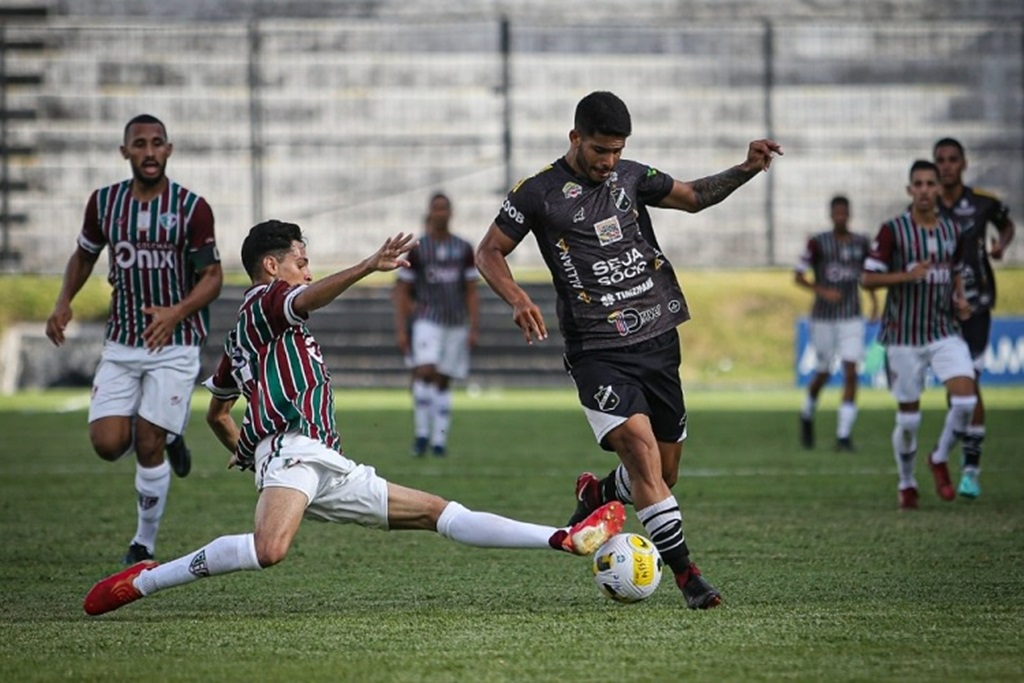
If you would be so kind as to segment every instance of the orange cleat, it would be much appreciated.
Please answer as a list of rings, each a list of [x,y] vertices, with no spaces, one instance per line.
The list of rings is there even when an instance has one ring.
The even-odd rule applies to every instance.
[[[84,608],[86,613],[93,616],[100,615],[117,609],[144,596],[133,586],[133,579],[143,571],[158,566],[157,562],[150,560],[146,560],[131,566],[96,583],[86,596],[84,603]]]
[[[613,501],[600,507],[580,522],[570,528],[561,543],[564,551],[579,555],[589,555],[593,553],[610,538],[622,530],[625,520],[625,509],[621,502]]]

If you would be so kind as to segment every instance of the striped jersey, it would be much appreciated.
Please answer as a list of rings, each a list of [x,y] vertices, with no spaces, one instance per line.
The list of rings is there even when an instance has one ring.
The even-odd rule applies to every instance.
[[[216,248],[213,213],[207,202],[197,194],[168,179],[167,187],[161,195],[148,202],[139,202],[131,196],[131,179],[93,191],[86,208],[82,228],[77,240],[79,247],[92,254],[97,254],[106,247],[109,258],[108,280],[112,286],[111,303],[106,329],[106,339],[128,346],[144,347],[143,333],[149,321],[142,309],[152,306],[169,307],[178,304],[192,288],[197,271],[220,260]],[[172,334],[170,345],[198,346],[202,344],[209,330],[209,310],[204,308],[181,320]]]
[[[466,293],[468,288],[475,287],[479,276],[475,263],[473,247],[470,243],[454,235],[449,234],[441,239],[428,235],[422,237],[407,256],[411,266],[398,270],[398,280],[412,285],[415,304],[413,314],[413,319],[425,319],[444,326],[461,326],[467,323]]]
[[[941,213],[958,223],[963,230],[965,242],[963,273],[965,291],[973,314],[994,309],[996,298],[996,284],[986,242],[988,225],[991,224],[999,230],[1005,229],[1008,221],[1009,209],[1000,199],[986,192],[964,186],[961,197],[947,208],[940,199],[938,203]]]
[[[918,262],[929,261],[932,265],[927,277],[920,282],[908,282],[890,286],[882,316],[879,341],[883,345],[923,346],[940,339],[959,334],[960,328],[954,309],[953,296],[953,278],[960,265],[963,249],[962,233],[959,226],[945,217],[939,217],[936,226],[930,229],[918,226],[913,221],[909,211],[882,224],[865,263],[865,269],[874,272],[888,272],[909,271]]]
[[[295,312],[292,302],[307,285],[292,286],[279,279],[269,283],[256,285],[249,289],[239,310],[235,328],[228,335],[217,371],[203,384],[218,398],[229,400],[242,395],[248,402],[240,430],[237,454],[242,462],[252,463],[257,445],[265,438],[295,431],[341,453],[341,441],[336,425],[334,399],[329,373],[319,346],[307,327],[304,317]]]
[[[661,335],[689,319],[689,310],[671,263],[660,250],[647,207],[655,206],[671,192],[674,179],[652,167],[633,161],[620,159],[607,180],[596,183],[576,175],[563,157],[514,187],[508,194],[494,222],[501,232],[517,243],[532,231],[557,291],[557,312],[566,352],[624,348]]]
[[[837,302],[829,302],[816,293],[810,316],[813,320],[829,321],[845,320],[862,316],[859,292],[859,283],[863,265],[869,250],[869,240],[865,235],[849,233],[840,238],[832,229],[815,235],[809,239],[797,266],[797,272],[813,271],[815,283],[841,291],[842,298]]]

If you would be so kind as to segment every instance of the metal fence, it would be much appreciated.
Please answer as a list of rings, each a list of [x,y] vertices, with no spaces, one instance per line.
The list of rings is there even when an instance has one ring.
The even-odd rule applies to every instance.
[[[125,121],[143,110],[164,119],[175,147],[168,174],[207,197],[215,211],[219,241],[229,267],[239,269],[236,254],[249,225],[268,216],[299,221],[310,235],[316,267],[348,263],[373,249],[388,231],[418,229],[431,191],[442,188],[454,198],[454,230],[474,241],[484,233],[511,183],[538,170],[565,151],[575,102],[592,89],[614,90],[630,105],[635,126],[626,154],[685,180],[707,175],[743,160],[748,140],[768,135],[782,142],[786,153],[766,176],[757,178],[721,205],[694,216],[661,211],[654,219],[662,245],[677,265],[691,268],[792,264],[809,233],[826,228],[828,198],[840,192],[851,198],[855,228],[868,233],[906,205],[906,173],[912,159],[930,156],[932,142],[943,136],[958,137],[968,149],[968,182],[995,191],[1019,214],[1024,210],[1024,24],[1007,22],[889,23],[811,21],[595,25],[413,19],[396,20],[271,21],[210,25],[53,20],[17,27],[0,63],[6,75],[39,74],[40,79],[6,80],[4,106],[32,116],[4,119],[5,209],[25,217],[22,223],[3,223],[5,244],[20,256],[6,265],[27,272],[59,272],[72,248],[86,197],[94,187],[124,178],[129,170],[117,151]],[[540,265],[536,249],[525,245],[515,254],[515,265]],[[1018,238],[1007,260],[1024,262],[1024,240]],[[36,49],[18,49],[16,42],[36,43]]]

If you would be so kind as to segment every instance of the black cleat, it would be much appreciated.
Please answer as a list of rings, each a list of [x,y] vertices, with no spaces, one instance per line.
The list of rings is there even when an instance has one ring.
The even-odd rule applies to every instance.
[[[704,579],[696,565],[691,562],[686,572],[675,576],[676,583],[681,590],[690,609],[711,609],[721,604],[722,600],[719,592]]]
[[[129,547],[127,552],[123,559],[123,565],[133,565],[139,562],[147,560],[153,560],[154,556],[146,546],[138,543],[132,543]]]
[[[851,437],[846,437],[842,438],[838,438],[834,449],[838,452],[846,452],[851,453],[856,452],[856,448],[853,443]]]
[[[183,478],[189,474],[191,467],[191,453],[187,446],[183,435],[178,435],[175,439],[167,444],[165,449],[173,471],[178,477]]]
[[[427,450],[428,442],[428,437],[416,437],[411,448],[411,454],[415,457],[420,457],[424,456]]]
[[[801,429],[800,433],[802,446],[806,449],[813,449],[815,441],[813,418],[808,418],[801,415],[800,417]]]

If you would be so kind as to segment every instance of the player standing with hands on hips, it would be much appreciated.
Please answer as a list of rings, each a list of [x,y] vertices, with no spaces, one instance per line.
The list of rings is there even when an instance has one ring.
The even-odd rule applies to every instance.
[[[183,435],[189,414],[191,397],[200,369],[200,348],[208,333],[208,306],[220,293],[223,276],[215,238],[213,213],[205,199],[166,177],[165,168],[173,149],[162,121],[144,113],[131,119],[125,126],[121,153],[131,166],[132,178],[94,191],[87,204],[77,246],[66,267],[62,287],[46,326],[46,334],[57,347],[65,342],[65,330],[72,317],[71,303],[90,275],[102,250],[108,250],[111,303],[101,358],[94,377],[89,414],[89,434],[95,452],[104,460],[114,461],[134,450],[136,457],[137,530],[123,561],[128,564],[153,558],[158,530],[167,500],[171,468],[180,478],[189,474],[191,459]],[[171,464],[164,460],[165,448]]]
[[[683,441],[687,435],[687,417],[679,374],[681,355],[677,326],[691,317],[672,266],[659,247],[647,207],[669,208],[694,213],[720,202],[760,172],[767,170],[781,146],[770,140],[753,140],[742,163],[715,175],[688,182],[678,181],[650,166],[621,158],[632,124],[627,106],[611,92],[593,92],[578,102],[566,154],[512,189],[477,250],[477,267],[484,279],[513,309],[513,318],[530,344],[547,338],[547,328],[539,309],[514,279],[506,258],[531,231],[553,279],[558,298],[559,325],[565,344],[565,363],[595,437],[603,449],[616,452],[621,463],[602,480],[590,473],[581,473],[576,484],[577,509],[569,522],[577,521],[603,503],[616,500],[634,505],[639,519],[670,569],[690,609],[708,609],[721,603],[720,593],[701,576],[685,541],[679,504],[671,490],[677,479]]]
[[[973,499],[980,495],[979,475],[983,441],[985,436],[985,411],[980,389],[980,378],[984,365],[984,355],[989,343],[991,328],[991,312],[996,302],[995,278],[986,241],[989,223],[997,229],[998,237],[992,241],[991,258],[999,260],[1014,237],[1015,227],[1009,216],[1009,208],[993,195],[963,184],[963,174],[967,164],[963,146],[956,139],[944,138],[935,143],[933,152],[940,179],[939,211],[945,216],[957,222],[963,228],[966,241],[962,273],[967,301],[970,307],[970,316],[961,322],[962,334],[968,345],[974,364],[977,403],[962,441],[964,460],[958,491],[962,497]]]

